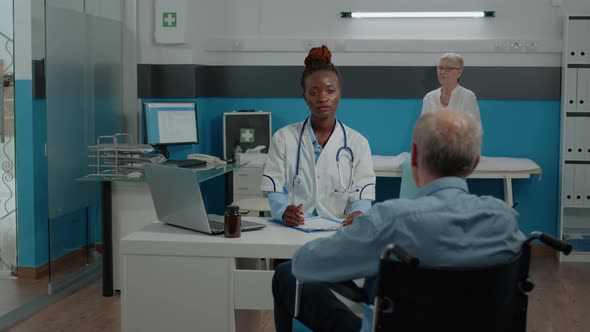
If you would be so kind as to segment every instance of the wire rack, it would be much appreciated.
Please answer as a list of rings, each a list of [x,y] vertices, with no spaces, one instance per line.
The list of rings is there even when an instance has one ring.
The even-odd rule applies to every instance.
[[[136,144],[132,143],[132,135],[125,133],[118,133],[113,135],[98,136],[96,144],[88,147],[91,153],[89,156],[89,167],[94,171],[89,175],[97,175],[109,177],[124,177],[133,172],[143,172],[143,163],[162,163],[167,159],[159,154],[153,154],[153,146],[146,144]]]

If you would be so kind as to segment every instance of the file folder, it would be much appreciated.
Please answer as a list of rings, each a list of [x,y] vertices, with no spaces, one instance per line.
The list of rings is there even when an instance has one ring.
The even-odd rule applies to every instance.
[[[590,99],[589,101],[590,93],[590,68],[578,68],[577,79],[578,83],[577,88],[577,95],[578,103],[577,112],[590,112]]]
[[[574,192],[575,206],[583,206],[584,204],[583,198],[585,198],[584,195],[585,189],[584,191],[585,183],[585,168],[589,165],[579,164],[575,164],[574,167],[575,167],[574,172],[575,172],[574,177]]]
[[[566,160],[571,160],[575,158],[574,146],[575,126],[575,117],[567,116],[566,114],[564,132],[565,132],[564,155]]]
[[[567,52],[570,62],[579,63],[582,59],[581,52],[585,47],[587,43],[587,30],[586,26],[587,22],[586,20],[571,20],[571,18],[568,22],[567,32],[568,38],[568,48]]]
[[[567,71],[566,87],[565,88],[566,94],[565,98],[566,108],[566,112],[575,112],[577,108],[578,101],[577,100],[577,68],[568,68]]]
[[[584,127],[586,124],[584,116],[574,118],[575,123],[574,144],[575,142],[574,151],[576,160],[584,160],[585,154],[585,149],[584,138],[586,134],[585,131],[588,130]]]
[[[573,200],[574,192],[573,184],[574,172],[574,164],[564,164],[563,183],[563,189],[562,198],[563,206],[569,207],[573,206],[574,198]]]

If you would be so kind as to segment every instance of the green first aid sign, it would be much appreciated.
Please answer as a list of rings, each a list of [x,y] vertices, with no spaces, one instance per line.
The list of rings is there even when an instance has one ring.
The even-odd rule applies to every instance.
[[[177,27],[177,13],[175,12],[165,12],[163,13],[163,17],[162,26],[165,27]]]
[[[253,143],[254,141],[255,133],[255,129],[251,128],[241,128],[240,131],[240,143]]]

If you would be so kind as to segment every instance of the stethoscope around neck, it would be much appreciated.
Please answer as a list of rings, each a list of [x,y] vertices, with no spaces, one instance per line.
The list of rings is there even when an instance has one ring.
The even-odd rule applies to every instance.
[[[336,157],[337,170],[340,184],[340,190],[335,189],[335,192],[356,192],[360,190],[351,190],[353,183],[354,159],[354,155],[352,149],[347,144],[347,137],[345,128],[340,120],[336,120],[342,129],[344,140],[344,145],[337,150]],[[310,118],[308,117],[304,122],[299,136],[297,152],[295,176],[293,178],[293,187],[301,183],[299,176],[299,171],[301,151],[302,141],[304,132],[307,127],[307,123]],[[340,161],[343,159],[348,159],[349,163],[349,174],[348,181],[345,185],[342,175],[342,172],[340,166]]]

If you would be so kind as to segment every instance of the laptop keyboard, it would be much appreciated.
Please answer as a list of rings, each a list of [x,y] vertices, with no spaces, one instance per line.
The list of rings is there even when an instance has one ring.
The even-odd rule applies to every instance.
[[[221,231],[225,230],[224,229],[224,223],[216,221],[210,220],[209,219],[209,223],[212,230]]]
[[[224,216],[216,215],[209,215],[208,218],[211,230],[216,233],[223,232],[224,232]],[[259,225],[258,224],[258,223],[241,220],[241,228],[244,229],[244,227],[253,226]]]

